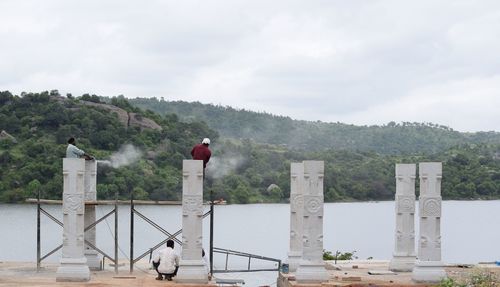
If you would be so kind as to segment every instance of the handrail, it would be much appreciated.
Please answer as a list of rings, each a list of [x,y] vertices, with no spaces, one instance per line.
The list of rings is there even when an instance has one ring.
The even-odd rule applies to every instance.
[[[178,244],[182,247],[182,241],[177,238],[182,232],[182,228],[172,234],[167,231],[155,222],[144,215],[135,208],[135,202],[132,196],[131,198],[131,236],[133,236],[133,223],[134,219],[133,215],[136,214],[147,223],[167,236],[167,238],[163,240],[140,255],[136,257],[133,256],[133,238],[131,241],[131,246],[130,267],[130,272],[134,271],[133,270],[133,265],[146,256],[162,246],[170,239],[174,240]],[[205,218],[210,215],[211,211],[208,211],[204,213],[202,218]]]
[[[262,256],[233,250],[214,247],[213,252],[226,255],[225,268],[222,270],[213,270],[213,273],[217,273],[248,272],[272,271],[279,271],[281,267],[281,260],[279,259]],[[236,269],[232,270],[228,269],[229,254],[230,255],[242,257],[248,257],[248,265],[247,269]],[[275,268],[269,268],[251,269],[251,259],[255,259],[275,262],[279,265]]]
[[[41,262],[62,248],[64,244],[61,244],[44,255],[42,257],[41,246],[41,214],[43,214],[59,226],[64,227],[63,223],[51,214],[41,207],[42,202],[46,204],[46,200],[40,198],[41,193],[39,189],[36,200],[37,206],[37,273],[41,268]],[[113,258],[100,249],[90,242],[84,239],[85,244],[86,244],[93,249],[102,255],[106,258],[115,263],[115,273],[119,272],[118,271],[117,266],[118,258],[117,247],[118,249],[117,235],[118,225],[117,227],[118,211],[118,205],[115,199],[115,205],[114,209],[109,212],[105,215],[84,228],[84,232],[85,232],[91,229],[111,215],[114,214],[115,218],[115,258]]]

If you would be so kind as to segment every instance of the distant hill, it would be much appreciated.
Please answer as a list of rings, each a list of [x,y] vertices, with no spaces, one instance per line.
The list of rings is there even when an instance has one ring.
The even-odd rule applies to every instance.
[[[199,141],[200,135],[207,135],[217,140],[217,133],[202,123],[187,123],[179,122],[176,117],[163,117],[151,112],[146,112],[130,105],[123,97],[109,99],[110,104],[102,103],[97,96],[84,95],[77,98],[71,96],[61,97],[56,90],[51,92],[31,93],[23,93],[19,96],[13,95],[9,91],[0,92],[0,187],[0,202],[17,202],[36,195],[37,190],[42,191],[42,197],[52,199],[62,198],[62,162],[69,137],[76,137],[78,146],[99,159],[109,159],[112,154],[122,166],[110,167],[101,165],[98,170],[98,195],[100,199],[113,198],[116,193],[121,197],[128,198],[132,191],[137,199],[159,199],[180,200],[182,187],[180,178],[183,159],[190,158],[190,148]],[[131,162],[131,153],[136,160]]]
[[[443,178],[442,193],[444,199],[500,199],[500,146],[497,133],[483,133],[465,134],[434,125],[398,124],[393,123],[382,127],[363,127],[315,122],[295,121],[289,118],[236,110],[231,108],[179,102],[171,103],[154,100],[146,100],[149,110],[139,109],[122,96],[107,98],[86,94],[75,98],[69,94],[63,97],[55,90],[50,92],[13,94],[7,91],[0,92],[0,202],[22,202],[26,197],[34,197],[40,189],[43,198],[60,199],[62,192],[62,159],[65,155],[66,141],[70,136],[77,137],[77,146],[101,159],[110,159],[118,164],[98,165],[97,194],[99,199],[113,199],[116,193],[122,199],[128,198],[132,192],[137,199],[163,200],[180,200],[182,190],[182,159],[189,159],[191,147],[207,136],[212,139],[212,157],[207,167],[204,187],[206,200],[212,192],[215,198],[223,198],[230,203],[288,202],[290,189],[290,163],[305,160],[321,160],[325,162],[324,192],[325,202],[342,201],[393,200],[395,190],[394,163],[416,163],[426,161],[443,161]],[[150,110],[161,109],[163,116]]]
[[[431,153],[439,152],[460,144],[500,143],[500,133],[493,132],[462,133],[445,126],[428,123],[398,123],[392,122],[382,126],[358,126],[340,123],[331,123],[296,120],[287,117],[236,109],[230,107],[218,106],[196,102],[170,101],[165,101],[154,98],[137,98],[128,100],[132,105],[164,115],[169,114],[175,114],[183,121],[204,121],[212,128],[218,131],[222,138],[251,139],[253,142],[280,145],[296,150],[313,151],[328,149],[358,151],[371,151],[383,154],[393,155]]]

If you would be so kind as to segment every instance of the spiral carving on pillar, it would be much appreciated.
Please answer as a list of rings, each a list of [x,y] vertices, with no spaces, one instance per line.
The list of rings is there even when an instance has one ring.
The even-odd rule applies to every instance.
[[[296,212],[300,209],[302,209],[303,203],[303,195],[299,194],[292,194],[291,197],[291,210],[292,212]]]
[[[315,214],[319,212],[322,207],[322,202],[319,197],[311,197],[313,198],[309,198],[305,204],[306,204],[306,210],[311,214]]]
[[[410,196],[397,196],[398,200],[397,211],[399,213],[414,213],[415,211],[415,201],[414,197]]]

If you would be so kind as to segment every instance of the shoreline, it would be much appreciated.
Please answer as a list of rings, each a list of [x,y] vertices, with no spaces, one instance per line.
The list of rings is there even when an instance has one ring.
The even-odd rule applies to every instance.
[[[134,205],[182,205],[182,201],[167,201],[169,200],[162,201],[140,200],[134,200]],[[361,203],[369,203],[390,202],[394,202],[394,198],[390,200],[381,200],[359,201],[347,201],[325,202],[325,204],[338,204]],[[500,198],[496,199],[451,199],[441,200],[444,202],[483,202],[500,201]],[[244,204],[240,203],[226,203],[221,205],[233,206],[238,205],[263,205],[280,204],[287,205],[291,203],[287,202],[277,202],[273,203],[269,202],[265,202],[261,203],[248,203]],[[18,202],[0,202],[0,204],[10,205],[14,205],[18,204],[23,205],[32,205],[37,204],[37,199],[33,198],[29,198],[24,201]],[[93,205],[114,205],[116,201],[112,199],[110,200],[102,200],[92,201],[86,202],[86,204]],[[40,199],[42,205],[58,205],[62,204],[62,200],[58,200]],[[118,200],[118,205],[130,205],[130,200]]]

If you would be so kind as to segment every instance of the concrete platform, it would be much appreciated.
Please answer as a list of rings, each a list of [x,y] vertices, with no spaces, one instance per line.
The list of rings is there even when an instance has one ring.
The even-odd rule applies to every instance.
[[[214,280],[206,284],[179,284],[172,281],[160,280],[155,280],[156,272],[148,269],[149,267],[147,263],[139,264],[131,275],[128,271],[128,265],[121,267],[118,274],[114,274],[114,269],[108,266],[104,271],[91,271],[91,280],[88,282],[56,282],[56,271],[59,263],[43,263],[43,267],[40,272],[36,272],[36,263],[32,262],[0,262],[0,287],[13,286],[69,286],[73,287],[80,286],[106,287],[113,286],[127,287],[166,286],[203,287],[213,287],[217,286]]]
[[[172,281],[155,281],[156,274],[155,270],[150,270],[147,261],[140,261],[136,266],[134,273],[130,275],[127,264],[119,268],[119,273],[115,274],[113,268],[107,265],[105,271],[91,271],[91,281],[82,283],[56,282],[56,271],[59,263],[43,263],[41,271],[37,273],[35,262],[0,262],[0,287],[13,286],[88,286],[102,287],[113,286],[121,287],[172,286],[197,287],[214,287],[219,285],[213,280],[207,284],[179,284]],[[395,272],[395,274],[385,274],[389,266],[389,261],[371,260],[340,261],[335,266],[333,261],[328,261],[326,265],[329,276],[329,281],[322,284],[298,284],[294,279],[294,274],[278,274],[277,287],[323,287],[346,286],[433,286],[429,284],[418,284],[411,281],[412,272]],[[457,265],[445,267],[448,276],[455,279],[465,278],[469,274],[478,268],[494,273],[500,279],[500,267],[493,264],[468,265],[462,264],[462,268]],[[369,275],[368,271],[381,271],[379,275]],[[242,286],[258,287],[247,284]],[[231,285],[221,285],[226,287]]]
[[[278,279],[277,287],[323,287],[346,286],[433,286],[437,284],[431,284],[415,283],[412,279],[412,272],[388,272],[389,268],[389,261],[375,260],[354,260],[352,261],[339,261],[335,265],[333,261],[327,261],[326,265],[329,275],[329,281],[319,284],[300,284],[295,281],[295,274],[291,273],[287,274],[280,273]],[[456,279],[464,278],[474,270],[473,268],[462,268],[455,265],[445,267],[448,277]],[[475,265],[474,267],[487,270],[496,274],[497,278],[500,278],[500,267],[492,264]],[[376,275],[370,275],[369,272],[378,274]]]

